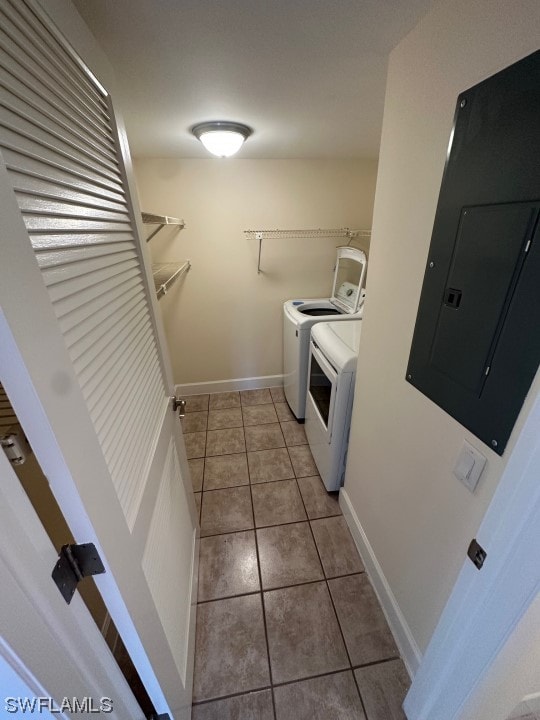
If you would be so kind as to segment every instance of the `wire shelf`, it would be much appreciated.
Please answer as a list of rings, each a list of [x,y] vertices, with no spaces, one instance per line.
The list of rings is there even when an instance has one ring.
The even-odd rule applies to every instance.
[[[159,226],[146,238],[147,242],[153,238],[162,228],[168,225],[173,226],[177,226],[180,230],[185,228],[185,223],[183,219],[167,216],[141,212],[143,224],[154,224]]]
[[[348,228],[327,229],[321,228],[315,228],[313,229],[290,229],[244,230],[244,234],[253,239],[261,240],[275,238],[275,239],[284,238],[300,238],[298,239],[322,237],[337,238],[341,237],[346,238],[354,238],[358,236],[366,237],[370,237],[371,233],[367,231],[361,231]]]
[[[257,271],[259,275],[261,272],[260,262],[261,264],[262,241],[269,239],[302,239],[323,237],[330,238],[348,238],[350,244],[354,238],[364,238],[369,239],[371,236],[371,231],[365,231],[355,230],[348,228],[335,228],[331,229],[317,228],[312,229],[278,229],[256,230],[249,229],[243,231],[245,236],[249,239],[254,239],[259,241],[259,247]]]
[[[175,281],[183,275],[188,272],[191,267],[190,260],[178,262],[156,263],[152,265],[152,270],[155,287],[158,299],[164,295]]]

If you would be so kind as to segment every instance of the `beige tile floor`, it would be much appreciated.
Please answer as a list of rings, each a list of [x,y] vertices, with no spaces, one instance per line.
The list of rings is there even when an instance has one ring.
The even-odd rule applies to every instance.
[[[201,527],[200,561],[194,689],[193,720],[405,720],[401,705],[410,681],[334,495],[328,494],[320,480],[302,426],[296,422],[287,405],[281,388],[189,396],[182,422]]]

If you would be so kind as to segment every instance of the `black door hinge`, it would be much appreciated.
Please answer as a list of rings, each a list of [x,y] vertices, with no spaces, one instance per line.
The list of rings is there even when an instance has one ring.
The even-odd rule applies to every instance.
[[[52,578],[59,589],[67,604],[69,604],[74,594],[79,581],[86,577],[105,573],[105,569],[94,544],[90,543],[65,545],[60,550],[58,560],[52,572]]]
[[[475,539],[473,539],[470,544],[468,548],[467,554],[477,569],[481,569],[487,556],[487,552],[483,549]]]

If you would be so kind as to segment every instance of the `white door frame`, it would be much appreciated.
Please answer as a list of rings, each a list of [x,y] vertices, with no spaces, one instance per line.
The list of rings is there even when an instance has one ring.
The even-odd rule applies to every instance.
[[[418,670],[404,705],[409,720],[459,720],[466,703],[470,702],[491,667],[501,649],[540,590],[540,564],[538,560],[540,540],[540,396],[537,394],[498,487],[477,534],[477,540],[488,554],[483,567],[479,572],[470,560],[466,560]],[[501,708],[501,718],[506,717],[518,701],[508,698],[509,708]]]
[[[21,697],[20,692],[38,698],[53,697],[58,708],[64,698],[76,698],[83,703],[85,697],[93,698],[94,706],[99,704],[102,697],[113,699],[113,712],[106,717],[134,720],[141,720],[144,716],[103,637],[78,592],[68,607],[50,577],[58,556],[55,549],[4,453],[0,452],[0,581],[2,597],[0,605],[0,662],[8,671],[0,674],[0,714],[4,717],[5,698]],[[68,714],[55,714],[48,717],[72,717]]]

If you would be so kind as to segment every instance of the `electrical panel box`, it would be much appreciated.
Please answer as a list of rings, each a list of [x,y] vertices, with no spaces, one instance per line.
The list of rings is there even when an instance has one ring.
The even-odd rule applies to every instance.
[[[540,356],[540,50],[459,95],[451,141],[442,183],[406,376],[407,380],[498,453],[502,454],[538,366]]]

